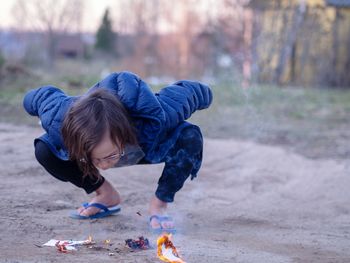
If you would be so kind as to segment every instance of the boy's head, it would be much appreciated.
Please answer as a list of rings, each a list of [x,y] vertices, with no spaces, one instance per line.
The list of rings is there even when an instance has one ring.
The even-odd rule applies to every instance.
[[[126,144],[136,144],[137,141],[135,133],[127,112],[123,105],[115,95],[105,89],[101,88],[79,98],[66,113],[62,126],[62,135],[64,143],[69,153],[70,159],[76,161],[83,172],[85,176],[99,177],[98,168],[104,170],[113,167],[123,154],[123,150]]]

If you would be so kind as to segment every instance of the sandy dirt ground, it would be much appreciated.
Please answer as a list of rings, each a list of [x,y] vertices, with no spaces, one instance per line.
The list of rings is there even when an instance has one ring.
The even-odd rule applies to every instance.
[[[179,232],[172,238],[187,263],[222,262],[254,262],[258,263],[309,262],[350,262],[350,164],[344,161],[327,160],[310,160],[281,148],[234,140],[217,140],[206,138],[203,166],[197,179],[188,182],[176,197],[175,203],[170,206],[169,212],[175,219]],[[59,182],[44,171],[33,157],[33,138],[43,133],[40,128],[0,124],[1,165],[0,176],[1,181],[0,188],[0,262],[160,262],[156,256],[156,249],[141,251],[131,251],[124,247],[125,239],[145,236],[155,246],[157,235],[148,232],[147,204],[155,189],[157,180],[162,170],[162,165],[146,165],[108,170],[104,175],[118,188],[123,198],[122,213],[111,217],[92,221],[81,221],[68,218],[69,212],[91,197],[68,183]],[[90,234],[97,243],[94,248],[84,247],[75,252],[64,254],[51,247],[37,247],[51,239],[86,239]],[[111,239],[112,246],[102,244],[105,239]]]

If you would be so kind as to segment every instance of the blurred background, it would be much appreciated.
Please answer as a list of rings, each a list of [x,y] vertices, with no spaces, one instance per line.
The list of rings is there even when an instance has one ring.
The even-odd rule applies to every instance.
[[[201,126],[206,136],[217,138],[234,138],[284,146],[311,158],[349,158],[350,152],[350,0],[180,0],[176,1],[164,0],[9,0],[0,2],[0,121],[33,125],[38,122],[24,113],[21,104],[24,93],[30,89],[49,84],[62,88],[70,95],[80,94],[109,73],[124,70],[132,71],[148,82],[155,91],[179,79],[195,79],[207,83],[213,88],[215,99],[210,110],[196,113],[191,120]]]

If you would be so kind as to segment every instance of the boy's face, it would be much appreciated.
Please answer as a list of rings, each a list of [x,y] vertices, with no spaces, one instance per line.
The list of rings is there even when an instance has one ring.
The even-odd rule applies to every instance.
[[[114,167],[124,153],[122,149],[116,145],[115,144],[111,139],[109,135],[109,133],[106,133],[102,140],[93,150],[91,156],[92,161],[95,167],[99,169],[104,170]]]

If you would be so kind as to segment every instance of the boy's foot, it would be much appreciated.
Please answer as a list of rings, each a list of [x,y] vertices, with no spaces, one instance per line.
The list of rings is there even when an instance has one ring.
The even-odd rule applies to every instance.
[[[167,203],[160,200],[156,197],[153,197],[150,203],[149,209],[150,217],[150,225],[151,229],[156,230],[161,229],[166,231],[167,229],[170,230],[174,230],[174,221],[169,217],[165,217],[164,215],[167,207]]]
[[[105,181],[96,191],[96,196],[88,203],[99,203],[104,205],[107,207],[111,207],[117,205],[121,202],[119,193],[115,190],[113,186],[106,180]],[[90,207],[86,208],[82,207],[78,208],[77,213],[83,216],[89,216],[94,215],[100,211],[100,209],[96,207]]]

